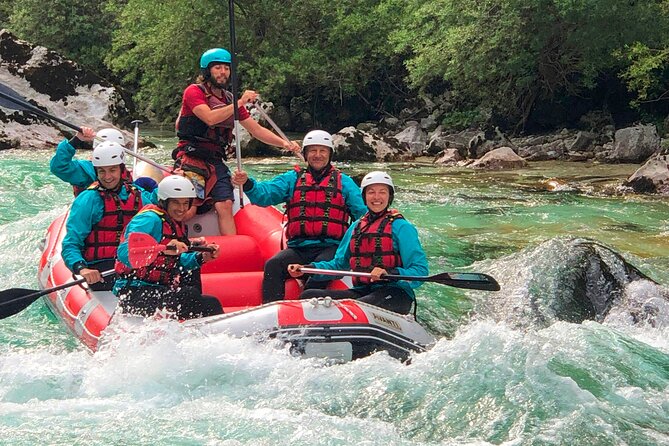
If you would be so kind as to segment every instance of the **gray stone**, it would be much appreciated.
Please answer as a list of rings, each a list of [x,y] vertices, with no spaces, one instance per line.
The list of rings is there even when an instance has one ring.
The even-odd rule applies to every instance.
[[[651,158],[641,167],[631,175],[623,185],[631,188],[638,193],[665,193],[669,194],[669,156],[665,155]]]
[[[660,150],[660,137],[658,136],[656,126],[652,125],[640,125],[619,130],[615,133],[613,150],[609,158],[610,162],[622,162],[639,163],[644,161],[652,155]]]
[[[412,159],[413,156],[407,144],[399,141],[395,139],[369,133],[355,128],[351,126],[343,129],[333,135],[333,142],[335,146],[335,160],[358,161],[404,161]]]
[[[510,147],[501,147],[491,151],[468,166],[474,168],[492,170],[512,169],[525,167],[528,163],[514,152]]]
[[[427,137],[426,133],[421,128],[418,122],[414,121],[407,121],[408,127],[395,135],[394,137],[399,141],[407,144],[413,155],[420,155],[426,150]]]
[[[434,164],[438,164],[446,166],[452,166],[457,164],[464,159],[458,151],[457,149],[446,149],[438,154],[435,158],[433,162]]]
[[[135,117],[123,98],[125,94],[106,80],[70,61],[53,51],[18,39],[6,30],[0,30],[0,82],[12,89],[32,103],[44,109],[47,113],[76,125],[92,127],[96,129],[127,124]],[[12,141],[19,140],[21,148],[37,148],[52,147],[65,137],[75,132],[70,129],[66,130],[51,120],[39,117],[29,112],[19,112],[0,107],[0,130],[7,136],[2,139]],[[126,139],[132,141],[132,133],[125,132]]]

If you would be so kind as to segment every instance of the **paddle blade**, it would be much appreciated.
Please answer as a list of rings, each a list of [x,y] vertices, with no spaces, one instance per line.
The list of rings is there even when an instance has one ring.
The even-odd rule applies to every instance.
[[[9,109],[21,111],[30,111],[30,109],[24,106],[25,99],[20,94],[4,84],[0,83],[0,106]]]
[[[160,253],[166,249],[166,246],[158,243],[153,237],[148,234],[135,232],[130,234],[128,240],[129,262],[133,268],[138,268],[150,265],[154,262]]]
[[[20,312],[29,306],[40,297],[45,294],[36,290],[17,288],[14,288],[6,290],[0,292],[0,319],[4,319]]]
[[[481,273],[455,273],[442,273],[428,277],[429,281],[455,287],[467,289],[473,289],[489,291],[500,291],[500,286],[496,280],[492,276]]]

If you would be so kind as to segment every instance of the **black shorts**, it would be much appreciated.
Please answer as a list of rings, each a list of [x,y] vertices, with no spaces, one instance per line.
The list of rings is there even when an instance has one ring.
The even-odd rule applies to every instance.
[[[215,202],[225,201],[229,200],[234,202],[233,186],[231,182],[231,175],[230,170],[226,164],[221,160],[218,159],[211,162],[215,169],[217,180],[210,194],[211,199]]]

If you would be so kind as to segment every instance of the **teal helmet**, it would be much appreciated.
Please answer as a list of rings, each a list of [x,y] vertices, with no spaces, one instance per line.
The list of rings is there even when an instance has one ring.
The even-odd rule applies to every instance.
[[[231,64],[231,54],[227,50],[220,48],[215,48],[207,50],[203,53],[200,59],[200,68],[203,70],[207,69],[211,63],[222,63]]]

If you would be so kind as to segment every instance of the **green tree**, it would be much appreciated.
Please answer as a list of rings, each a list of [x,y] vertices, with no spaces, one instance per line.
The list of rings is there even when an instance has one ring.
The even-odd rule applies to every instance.
[[[144,112],[164,121],[174,120],[178,112],[182,91],[198,75],[198,61],[202,52],[213,47],[229,47],[229,38],[227,2],[204,0],[197,2],[178,0],[130,0],[118,12],[119,28],[114,32],[111,51],[106,59],[111,69],[121,77],[124,84],[135,91],[135,101]],[[240,27],[239,40],[244,41],[244,27]],[[238,53],[245,54],[244,44],[238,45]]]
[[[114,15],[97,0],[54,0],[47,3],[39,0],[22,0],[14,3],[9,19],[9,28],[21,38],[60,52],[66,57],[74,60],[91,69],[104,73],[106,69],[103,60],[111,45],[111,33],[115,26]]]
[[[594,87],[603,72],[617,72],[623,68],[615,53],[629,43],[657,41],[657,31],[666,30],[666,21],[659,21],[659,5],[655,2],[637,2],[625,0],[436,0],[428,2],[410,0],[404,4],[404,21],[391,36],[399,51],[412,51],[407,63],[410,84],[418,88],[425,88],[435,81],[445,81],[455,90],[463,108],[485,105],[491,108],[495,115],[517,122],[516,130],[522,129],[538,101],[552,101],[564,96],[577,96]]]
[[[267,99],[278,103],[303,102],[319,110],[340,108],[351,99],[358,101],[367,109],[382,110],[391,102],[406,93],[400,85],[405,72],[387,39],[390,28],[396,20],[388,19],[388,13],[380,9],[378,0],[329,2],[325,0],[298,0],[277,5],[275,1],[255,0],[236,4],[237,46],[240,88],[255,88]],[[229,47],[229,31],[227,2],[211,1],[196,2],[145,0],[129,0],[119,13],[120,28],[114,33],[113,48],[107,60],[112,69],[123,77],[124,83],[137,86],[136,100],[161,119],[174,119],[183,89],[197,71],[197,60],[202,51],[215,46]]]
[[[9,18],[14,4],[14,0],[0,0],[0,29],[9,28]]]

